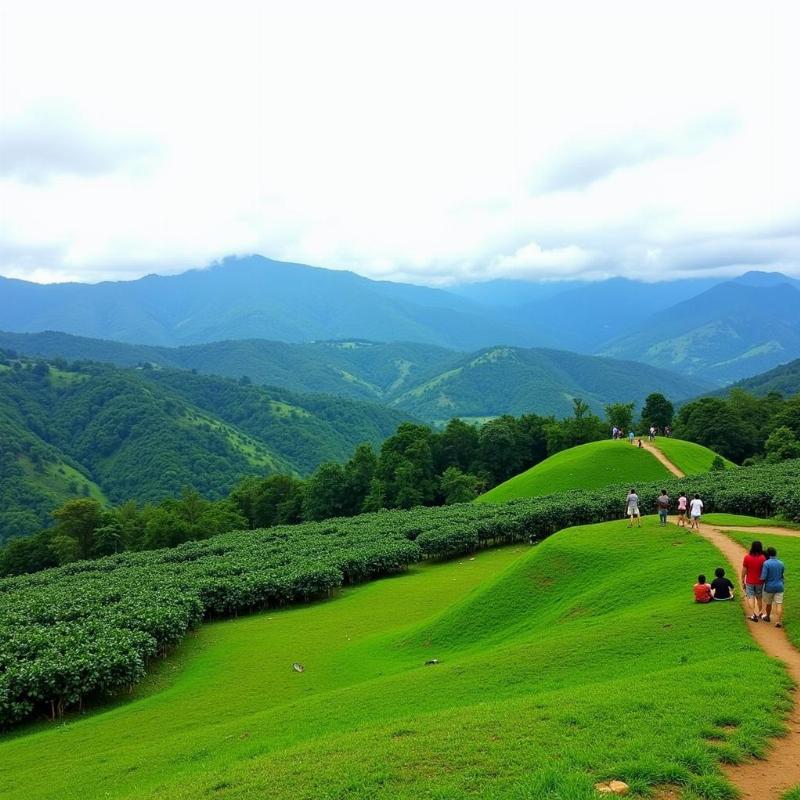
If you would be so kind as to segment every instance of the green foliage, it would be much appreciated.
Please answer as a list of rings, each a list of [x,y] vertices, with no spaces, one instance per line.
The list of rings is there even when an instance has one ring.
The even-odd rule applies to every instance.
[[[800,395],[784,400],[779,395],[771,394],[761,397],[755,397],[740,389],[733,389],[726,398],[708,397],[693,401],[682,407],[678,414],[674,431],[676,436],[703,444],[731,460],[741,464],[747,458],[759,457],[764,454],[767,441],[772,432],[781,427],[787,427],[796,437],[800,439]],[[776,454],[780,449],[779,442],[774,442]],[[789,441],[787,453],[792,451]]]
[[[765,444],[765,453],[767,461],[774,462],[795,458],[800,458],[800,441],[792,429],[787,426],[783,425],[774,429],[768,438]]]
[[[739,760],[764,751],[790,706],[790,685],[783,667],[759,651],[733,605],[694,606],[690,590],[695,564],[717,564],[718,552],[700,537],[645,519],[642,531],[627,533],[622,521],[564,531],[533,548],[499,548],[445,564],[416,566],[389,580],[344,589],[342,599],[297,609],[274,610],[201,627],[141,685],[104,713],[87,713],[59,725],[39,725],[0,740],[0,795],[31,800],[107,797],[183,800],[217,796],[239,800],[333,797],[355,800],[469,800],[591,800],[594,781],[623,778],[640,798],[655,794],[661,785],[694,786],[707,798],[730,796],[720,769],[720,757]],[[302,676],[290,670],[294,660],[307,666]],[[429,658],[440,658],[438,666],[423,666]]]
[[[633,412],[635,407],[635,403],[613,403],[605,406],[606,419],[610,427],[616,427],[624,431],[628,431],[632,429],[633,425]]]
[[[647,396],[641,414],[641,420],[640,424],[643,430],[649,430],[650,427],[655,427],[657,430],[662,431],[673,423],[674,411],[673,405],[662,393],[652,393]]]
[[[445,504],[464,503],[469,502],[476,498],[480,492],[481,482],[476,476],[463,473],[458,467],[450,466],[444,472],[440,480],[440,492],[444,499]]]
[[[545,538],[561,528],[619,518],[626,486],[616,486],[597,491],[579,491],[502,504],[468,504],[388,512],[251,532],[228,533],[165,550],[114,555],[96,561],[78,562],[32,575],[0,580],[0,722],[8,725],[46,707],[56,714],[90,694],[116,691],[140,679],[149,657],[176,643],[205,616],[228,614],[322,597],[337,586],[395,572],[424,557],[437,558],[472,552],[485,544]],[[706,510],[772,516],[779,514],[800,521],[800,460],[638,486],[641,498],[654,497],[663,485],[673,495],[681,489],[702,494]],[[178,513],[187,524],[202,524],[203,506],[187,494]]]

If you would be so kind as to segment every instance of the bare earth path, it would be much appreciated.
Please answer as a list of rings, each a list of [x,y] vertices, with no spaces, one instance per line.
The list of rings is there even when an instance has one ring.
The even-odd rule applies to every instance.
[[[729,765],[724,768],[727,777],[740,791],[742,800],[779,800],[783,792],[800,785],[800,700],[795,692],[793,709],[787,721],[787,736],[774,740],[765,760],[752,761],[739,765]],[[782,629],[777,629],[770,623],[748,623],[752,636],[767,654],[784,662],[795,684],[800,686],[800,652],[792,646]],[[732,575],[738,577],[746,550],[724,534],[726,530],[738,530],[734,527],[716,526],[700,523],[699,533],[721,551],[732,567]],[[683,477],[684,473],[659,450],[651,444],[643,442],[643,446],[677,477]],[[762,529],[765,535],[774,533],[779,535],[800,536],[800,531],[771,527]],[[744,610],[744,596],[739,592],[741,604]]]

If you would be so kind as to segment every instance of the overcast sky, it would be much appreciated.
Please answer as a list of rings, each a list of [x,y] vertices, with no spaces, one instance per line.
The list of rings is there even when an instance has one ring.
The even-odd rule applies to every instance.
[[[800,115],[798,99],[800,4],[793,2],[544,2],[338,1],[49,2],[0,0],[0,274],[39,281],[96,280],[183,271],[231,254],[260,253],[273,258],[354,270],[366,276],[435,284],[500,277],[537,278],[624,275],[656,279],[764,268],[800,275]]]

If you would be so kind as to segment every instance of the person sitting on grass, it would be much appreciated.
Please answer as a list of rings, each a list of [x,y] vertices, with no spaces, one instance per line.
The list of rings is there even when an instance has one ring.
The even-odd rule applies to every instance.
[[[711,589],[713,597],[715,601],[722,601],[733,600],[734,596],[734,585],[725,575],[725,570],[720,567],[715,570],[715,580],[711,582]]]
[[[694,585],[693,590],[696,603],[710,603],[713,599],[712,586],[706,581],[706,577],[703,573],[698,576],[698,582]]]
[[[638,504],[639,499],[634,488],[631,488],[626,499],[626,512],[630,520],[628,527],[633,527],[634,516],[637,521],[637,527],[640,527],[640,514]]]
[[[762,569],[766,559],[761,541],[755,539],[751,544],[749,552],[744,556],[741,574],[741,581],[749,614],[748,619],[753,622],[758,622],[762,611],[763,580],[761,578]]]
[[[770,622],[773,608],[775,606],[776,627],[782,628],[782,619],[784,591],[784,576],[785,568],[783,562],[777,558],[777,550],[773,547],[769,547],[766,552],[767,558],[762,567],[761,578],[764,582],[763,598],[766,608],[766,614],[761,617],[765,621]]]

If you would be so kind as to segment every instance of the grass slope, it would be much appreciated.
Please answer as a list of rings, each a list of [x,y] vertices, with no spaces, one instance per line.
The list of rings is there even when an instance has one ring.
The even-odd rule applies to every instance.
[[[717,455],[714,451],[699,444],[683,440],[658,436],[654,444],[667,458],[687,475],[701,474],[710,470],[713,461]],[[723,458],[726,467],[734,467],[733,462]]]
[[[635,484],[669,477],[669,473],[654,456],[643,449],[631,446],[626,442],[609,440],[582,445],[556,454],[526,471],[508,480],[477,498],[477,502],[496,503],[518,498],[538,496],[575,489],[592,489],[618,483]],[[620,498],[621,508],[624,499]]]
[[[734,797],[718,770],[718,759],[736,760],[765,747],[765,737],[780,730],[780,713],[788,708],[789,683],[783,669],[754,646],[741,615],[731,606],[699,607],[691,603],[690,586],[699,565],[710,569],[720,558],[707,542],[675,527],[660,529],[648,518],[642,531],[628,533],[620,521],[558,533],[536,548],[491,551],[453,563],[415,567],[405,575],[348,589],[332,602],[204,626],[130,701],[57,727],[41,725],[0,740],[0,797],[53,798],[309,798],[520,798],[590,800],[594,780],[621,776],[639,793],[654,785],[670,783],[685,786],[684,799]],[[758,685],[761,702],[753,706],[751,686]],[[290,670],[294,660],[306,665],[302,675]],[[433,656],[442,663],[423,666]]]

